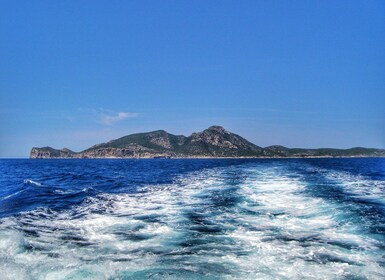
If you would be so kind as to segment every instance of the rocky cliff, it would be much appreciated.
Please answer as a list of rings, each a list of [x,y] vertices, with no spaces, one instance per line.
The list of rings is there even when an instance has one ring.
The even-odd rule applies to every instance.
[[[74,152],[66,148],[61,149],[61,150],[54,149],[50,147],[46,147],[40,148],[34,147],[33,149],[32,147],[30,154],[30,158],[71,158],[76,157],[77,153]]]
[[[213,126],[201,132],[194,133],[188,137],[181,135],[174,135],[161,130],[145,133],[132,134],[108,142],[95,145],[83,151],[77,153],[65,148],[60,150],[49,147],[37,148],[35,147],[31,149],[30,158],[175,158],[198,157],[359,157],[376,156],[381,157],[385,156],[385,150],[379,149],[357,148],[348,149],[344,150],[340,149],[292,149],[277,145],[264,148],[258,146],[250,142],[238,135],[230,132],[219,126]]]

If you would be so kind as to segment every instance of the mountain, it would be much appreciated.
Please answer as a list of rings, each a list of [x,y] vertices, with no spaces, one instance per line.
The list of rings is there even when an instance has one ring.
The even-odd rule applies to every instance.
[[[201,132],[193,133],[188,137],[181,135],[173,135],[163,130],[159,130],[146,133],[140,133],[128,135],[105,143],[98,144],[78,153],[65,148],[60,150],[49,147],[37,148],[35,147],[31,149],[30,158],[172,158],[227,157],[334,157],[385,157],[385,150],[381,149],[372,149],[359,147],[348,149],[333,149],[329,148],[313,149],[288,148],[283,146],[276,145],[263,148],[256,145],[250,142],[238,135],[230,132],[219,126],[212,126]]]

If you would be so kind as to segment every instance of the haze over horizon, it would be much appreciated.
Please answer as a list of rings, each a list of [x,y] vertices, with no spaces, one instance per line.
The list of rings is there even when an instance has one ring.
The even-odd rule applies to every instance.
[[[32,146],[66,147],[76,151],[129,134],[162,129],[174,134],[189,135],[213,125],[219,125],[262,147],[277,144],[289,147],[316,148],[322,147],[345,148],[360,146],[385,149],[385,1],[372,1],[208,1],[40,1],[36,2],[0,1],[0,75],[0,157],[27,157]]]

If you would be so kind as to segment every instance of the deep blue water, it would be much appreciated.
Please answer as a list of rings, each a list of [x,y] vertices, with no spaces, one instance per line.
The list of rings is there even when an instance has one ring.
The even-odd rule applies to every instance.
[[[207,159],[106,160],[0,160],[0,279],[246,279],[385,279],[385,159],[361,159]]]

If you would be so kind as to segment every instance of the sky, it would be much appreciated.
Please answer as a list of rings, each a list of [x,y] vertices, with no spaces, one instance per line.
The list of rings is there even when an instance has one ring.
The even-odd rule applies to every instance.
[[[170,1],[123,1],[112,0],[34,1],[0,0],[0,158],[28,157],[31,147],[52,146],[80,151],[92,145],[133,133],[163,129],[171,133],[189,135],[213,125],[220,125],[260,146],[279,144],[284,146],[313,148],[324,147],[346,148],[358,146],[385,148],[385,1],[342,1],[234,1]]]

